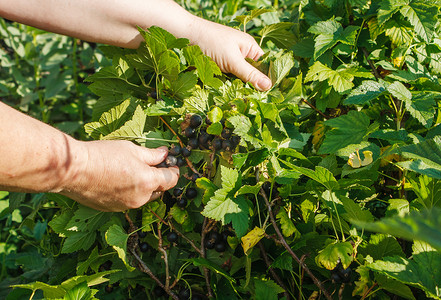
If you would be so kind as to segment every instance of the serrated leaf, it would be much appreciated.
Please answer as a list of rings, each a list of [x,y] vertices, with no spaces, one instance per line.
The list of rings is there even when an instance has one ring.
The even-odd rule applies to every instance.
[[[350,65],[341,65],[335,70],[332,69],[317,61],[309,68],[309,70],[305,78],[305,82],[312,81],[327,81],[337,92],[341,93],[345,92],[349,90],[354,86],[353,81],[355,77],[373,78],[372,74],[368,72],[363,70],[358,67]]]
[[[64,300],[86,300],[97,299],[92,296],[92,292],[90,288],[88,286],[86,282],[83,282],[68,290],[63,299]]]
[[[414,159],[411,161],[399,162],[397,164],[406,169],[438,179],[441,179],[441,146],[440,148],[441,141],[441,137],[436,137],[432,140],[427,140],[419,143],[398,148],[397,152],[407,158]]]
[[[247,255],[251,254],[249,250],[253,248],[264,236],[265,230],[261,228],[256,226],[256,227],[241,238],[241,243],[245,254]]]
[[[127,243],[129,236],[124,230],[121,226],[115,224],[110,226],[108,230],[106,231],[105,236],[106,242],[115,249],[118,254],[119,258],[123,261],[128,270],[132,271],[136,269],[128,264],[127,255]]]
[[[147,227],[150,225],[158,221],[159,221],[158,216],[161,218],[164,218],[166,210],[166,204],[162,201],[151,201],[142,207],[142,226],[147,228],[144,229],[147,230],[151,227]],[[153,210],[155,214],[152,213]]]
[[[64,297],[64,296],[66,292],[62,287],[58,286],[53,286],[42,282],[37,281],[29,284],[22,284],[14,285],[11,287],[29,289],[33,291],[40,290],[44,291],[43,292],[44,297],[49,299],[60,298]]]
[[[374,221],[374,217],[373,216],[369,210],[364,210],[360,207],[361,206],[351,199],[345,196],[339,194],[338,198],[342,203],[346,212],[341,216],[347,220],[347,221],[352,222],[355,220],[358,221],[366,222],[370,222]]]
[[[289,29],[295,24],[290,22],[280,22],[278,23],[270,24],[263,27],[259,32],[261,36],[261,45],[266,38],[275,43],[279,48],[286,49],[290,49],[294,44],[296,40],[296,37]]]
[[[217,136],[221,134],[223,129],[223,127],[221,123],[219,122],[217,122],[212,124],[207,127],[207,132],[208,134],[217,135]]]
[[[359,250],[360,254],[369,255],[375,260],[379,260],[383,258],[388,256],[392,256],[396,255],[404,257],[404,253],[400,245],[396,239],[392,236],[384,234],[375,234],[371,235],[368,243],[360,247]]]
[[[408,24],[403,20],[395,19],[391,19],[384,25],[385,31],[386,36],[388,36],[394,45],[398,46],[403,45],[410,43],[413,37],[412,34],[413,31],[411,27],[407,26]]]
[[[170,81],[170,96],[173,98],[183,99],[191,95],[191,90],[196,86],[197,82],[197,77],[195,74],[188,72],[184,73],[179,73],[179,74],[176,80],[174,80]]]
[[[434,25],[436,24],[436,20],[435,16],[438,15],[434,12],[439,10],[439,7],[433,6],[427,3],[420,1],[410,1],[408,5],[404,5],[400,10],[401,14],[413,25],[416,33],[427,43],[431,41],[433,33]]]
[[[182,224],[185,222],[188,217],[188,215],[187,211],[182,209],[175,205],[170,209],[169,213],[177,223]]]
[[[100,211],[84,206],[80,205],[78,209],[75,212],[73,216],[66,226],[65,230],[74,231],[92,231],[96,230],[110,218],[111,214]]]
[[[225,223],[227,223],[231,222],[237,237],[240,238],[244,235],[245,235],[248,229],[249,223],[249,207],[246,200],[243,196],[239,196],[234,199],[235,203],[239,206],[240,212],[228,213],[225,216]]]
[[[370,269],[409,285],[417,287],[423,290],[428,297],[438,299],[441,297],[441,253],[436,251],[424,242],[416,241],[413,246],[413,250],[412,259],[407,259],[397,256],[389,257],[376,261],[366,266]]]
[[[290,219],[288,215],[284,209],[280,209],[279,213],[275,216],[279,221],[281,225],[282,232],[285,237],[289,237],[295,233],[297,234],[295,235],[300,235],[292,220]]]
[[[323,185],[329,190],[333,190],[338,189],[339,185],[337,181],[333,175],[332,172],[325,168],[320,166],[316,166],[314,171],[310,169],[293,165],[289,166],[295,171],[302,174]]]
[[[432,125],[435,112],[435,98],[439,98],[439,95],[435,95],[428,93],[419,92],[412,93],[412,100],[406,100],[405,103],[406,108],[412,116],[416,118],[421,124],[427,128],[430,128]]]
[[[66,228],[67,225],[73,216],[74,215],[74,211],[70,209],[65,209],[58,215],[53,218],[48,224],[55,232],[59,234],[63,234],[67,231]]]
[[[254,279],[255,291],[256,296],[255,299],[258,300],[277,300],[278,298],[278,294],[279,294],[285,291],[285,290],[278,285],[276,283],[269,279],[265,280],[259,279]]]
[[[417,181],[410,180],[411,185],[413,190],[417,196],[416,201],[423,205],[427,209],[434,207],[441,207],[441,180],[436,180],[427,176],[419,176]]]
[[[223,117],[223,112],[221,108],[216,106],[207,113],[207,116],[209,120],[213,123],[216,123],[221,121]]]
[[[245,185],[239,188],[239,189],[235,194],[235,196],[246,194],[253,194],[256,196],[258,194],[263,183],[261,182],[260,182],[253,186],[249,185]]]
[[[389,92],[395,97],[400,100],[405,101],[409,101],[412,99],[412,95],[410,91],[400,82],[399,81],[395,81],[387,87],[387,91]]]
[[[265,13],[274,11],[274,9],[266,8],[257,8],[259,9],[254,9],[252,10],[248,13],[242,15],[236,16],[234,20],[240,23],[241,24],[245,24],[252,20],[253,19]]]
[[[269,73],[268,75],[271,80],[274,86],[278,85],[281,81],[291,70],[294,65],[294,58],[292,52],[286,52],[288,53],[284,53],[281,57],[276,58],[276,60],[270,62]]]
[[[234,128],[234,133],[242,138],[246,141],[250,142],[253,146],[257,148],[261,148],[261,143],[262,141],[258,138],[254,136],[258,134],[255,132],[255,128],[248,117],[244,115],[236,115],[229,118],[228,119],[229,122],[233,124]]]
[[[359,86],[352,90],[345,100],[344,99],[344,104],[347,105],[355,104],[356,105],[362,105],[366,103],[376,99],[382,95],[386,91],[385,86],[381,83],[371,80],[367,80],[362,82]]]
[[[334,153],[340,149],[352,144],[359,144],[368,132],[370,121],[368,116],[364,112],[354,111],[349,111],[348,114],[332,119],[325,121],[324,124],[334,128],[327,132],[324,140],[319,150],[319,154]]]
[[[140,105],[138,105],[133,115],[132,119],[126,122],[123,126],[109,134],[101,138],[105,140],[114,139],[123,139],[128,140],[126,139],[135,140],[140,139],[142,142],[143,133],[146,120],[146,115]]]
[[[344,269],[348,268],[351,263],[352,263],[353,259],[353,248],[350,242],[336,242],[326,246],[316,257],[316,263],[320,266],[322,266],[329,270],[333,270],[337,265],[339,261],[340,261]]]
[[[64,241],[61,252],[64,253],[71,253],[80,250],[85,250],[85,251],[89,249],[95,241],[96,236],[96,232],[94,231],[90,232],[86,231],[87,232],[72,232],[66,233],[67,238]]]
[[[439,251],[441,251],[441,233],[438,228],[441,228],[441,209],[437,207],[434,207],[429,210],[413,211],[405,216],[396,216],[388,218],[384,218],[379,221],[374,223],[353,222],[358,226],[368,230],[382,233],[389,234],[409,240],[420,240],[426,242]]]

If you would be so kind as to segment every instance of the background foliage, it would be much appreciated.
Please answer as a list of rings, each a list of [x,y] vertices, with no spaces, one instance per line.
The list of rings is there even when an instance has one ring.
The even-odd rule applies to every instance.
[[[2,20],[0,91],[3,101],[81,139],[128,139],[147,147],[190,142],[183,132],[188,126],[190,116],[196,113],[211,120],[197,129],[227,140],[221,133],[226,129],[241,140],[230,149],[215,152],[212,145],[192,150],[188,166],[181,167],[180,189],[197,188],[198,196],[180,208],[172,195],[127,213],[103,213],[81,206],[60,195],[1,193],[0,297],[8,299],[41,298],[68,299],[155,299],[164,291],[157,284],[162,285],[172,298],[184,298],[188,292],[194,300],[210,294],[219,299],[333,298],[338,299],[409,299],[440,298],[441,203],[439,195],[441,180],[440,117],[439,113],[441,58],[439,1],[388,0],[384,1],[331,0],[326,1],[183,1],[181,5],[205,18],[236,27],[253,35],[267,53],[262,60],[254,63],[271,77],[275,87],[263,93],[227,74],[222,74],[213,62],[185,40],[176,38],[159,28],[141,31],[146,41],[138,50],[126,50],[86,43]],[[228,246],[219,252],[205,248],[213,232],[224,233]],[[171,232],[179,233],[177,242],[170,242],[166,237]],[[205,175],[192,181],[194,173]]]

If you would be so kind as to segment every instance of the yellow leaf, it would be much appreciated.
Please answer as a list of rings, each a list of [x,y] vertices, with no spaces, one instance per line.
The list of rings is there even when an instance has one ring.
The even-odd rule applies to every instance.
[[[365,157],[363,161],[361,161],[361,165],[364,166],[368,165],[373,162],[373,155],[372,151],[370,151],[366,150],[368,151],[363,151],[363,153],[364,157]]]
[[[265,230],[256,226],[255,228],[248,233],[243,237],[241,239],[242,243],[241,243],[245,254],[247,255],[251,252],[249,250],[253,248],[264,236]]]
[[[373,162],[373,155],[372,151],[367,150],[363,151],[364,158],[365,159],[361,160],[358,149],[356,152],[352,153],[349,155],[348,164],[353,168],[359,168],[359,167],[368,165]]]

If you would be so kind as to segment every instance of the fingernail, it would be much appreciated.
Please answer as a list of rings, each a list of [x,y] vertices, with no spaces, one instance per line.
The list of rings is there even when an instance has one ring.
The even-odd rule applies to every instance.
[[[272,84],[270,79],[265,77],[263,77],[258,80],[257,85],[261,90],[266,90],[270,89]]]

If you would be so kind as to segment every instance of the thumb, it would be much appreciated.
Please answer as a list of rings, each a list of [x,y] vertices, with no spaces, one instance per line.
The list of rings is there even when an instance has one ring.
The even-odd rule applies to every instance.
[[[141,150],[141,159],[147,164],[151,166],[153,166],[157,165],[163,161],[167,156],[168,155],[168,151],[167,147],[163,146],[155,149],[144,148],[140,148]]]
[[[234,68],[231,72],[242,80],[251,83],[257,89],[261,91],[265,91],[270,89],[272,85],[271,80],[265,75],[250,64],[244,59],[240,58],[233,63]]]

